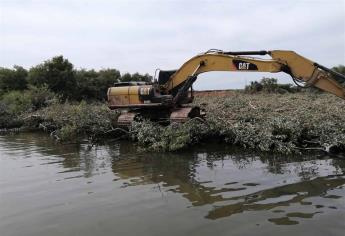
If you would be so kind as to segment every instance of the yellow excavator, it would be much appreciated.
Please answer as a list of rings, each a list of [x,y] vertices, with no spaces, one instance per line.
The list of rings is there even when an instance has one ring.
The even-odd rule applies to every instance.
[[[228,52],[220,50],[212,49],[204,53],[197,55],[186,62],[177,70],[164,71],[160,70],[158,74],[158,79],[152,83],[140,82],[128,82],[116,83],[114,87],[110,87],[107,92],[109,108],[122,111],[117,121],[117,126],[129,127],[133,121],[140,117],[159,122],[183,122],[194,117],[200,117],[200,108],[195,106],[187,105],[193,102],[193,90],[192,86],[199,74],[211,71],[229,71],[252,72],[284,72],[290,75],[292,79],[297,85],[310,86],[314,86],[322,90],[333,94],[341,98],[345,99],[345,88],[340,80],[345,82],[345,76],[335,71],[329,69],[298,54],[293,51],[278,50],[266,51],[254,51]],[[257,57],[251,57],[255,55],[260,56],[269,55],[272,59],[265,59]]]

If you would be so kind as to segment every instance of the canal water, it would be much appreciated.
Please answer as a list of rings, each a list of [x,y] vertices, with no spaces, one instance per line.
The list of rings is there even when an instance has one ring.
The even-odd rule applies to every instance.
[[[125,142],[114,142],[90,148],[87,144],[56,144],[48,135],[27,133],[12,135],[0,136],[0,236],[82,235],[247,235],[345,235],[345,160],[317,154],[307,156],[287,157],[249,153],[222,145],[210,144],[177,153],[150,153],[139,150],[135,145]]]

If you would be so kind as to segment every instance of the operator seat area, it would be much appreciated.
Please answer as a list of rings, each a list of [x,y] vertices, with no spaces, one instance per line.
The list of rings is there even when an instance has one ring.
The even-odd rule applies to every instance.
[[[158,84],[161,85],[165,84],[169,79],[177,70],[169,70],[165,71],[161,70],[159,71],[158,80]]]

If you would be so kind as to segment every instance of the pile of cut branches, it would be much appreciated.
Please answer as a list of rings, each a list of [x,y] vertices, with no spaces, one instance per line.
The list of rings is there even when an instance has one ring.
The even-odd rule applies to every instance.
[[[256,94],[252,95],[237,93],[227,97],[197,97],[195,103],[205,109],[207,114],[205,122],[193,120],[184,124],[175,124],[165,127],[159,126],[147,121],[136,123],[132,126],[131,135],[132,139],[137,141],[142,146],[148,149],[158,151],[173,151],[185,148],[200,143],[214,140],[255,150],[287,154],[298,153],[304,150],[319,150],[341,152],[345,152],[345,101],[329,94],[298,93],[294,94]]]

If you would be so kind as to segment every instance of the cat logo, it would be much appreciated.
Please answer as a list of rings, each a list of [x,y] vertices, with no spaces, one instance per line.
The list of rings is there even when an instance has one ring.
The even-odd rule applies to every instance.
[[[234,59],[233,62],[233,63],[237,70],[258,70],[257,66],[255,64],[241,60]]]
[[[152,88],[148,87],[144,87],[140,88],[139,94],[142,95],[150,95],[150,89]]]
[[[241,70],[248,70],[249,68],[249,64],[251,63],[242,62],[244,63],[239,63],[238,65],[238,69]]]

